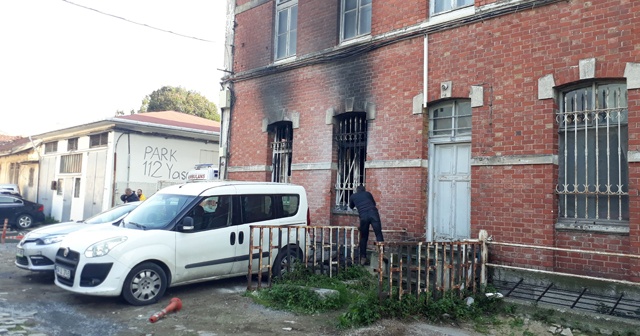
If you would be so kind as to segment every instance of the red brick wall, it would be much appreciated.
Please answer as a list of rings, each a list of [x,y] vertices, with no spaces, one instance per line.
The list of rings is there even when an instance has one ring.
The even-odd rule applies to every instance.
[[[481,85],[484,89],[483,106],[473,108],[472,157],[476,159],[533,155],[548,158],[559,153],[556,117],[557,106],[553,99],[538,99],[538,79],[552,74],[557,88],[580,81],[579,60],[596,58],[596,78],[623,79],[626,62],[640,63],[640,19],[640,1],[604,0],[600,1],[565,1],[550,5],[524,9],[512,14],[449,30],[429,34],[427,98],[430,106],[439,102],[441,82],[451,81],[453,98],[468,98],[471,85]],[[428,115],[412,114],[412,98],[422,92],[424,38],[419,36],[360,55],[234,83],[235,101],[232,118],[230,166],[268,165],[271,161],[267,134],[261,132],[262,118],[275,118],[280,110],[300,113],[300,127],[294,130],[293,164],[336,163],[333,127],[324,123],[327,109],[343,112],[346,97],[376,103],[376,118],[369,123],[368,161],[428,159]],[[555,193],[558,164],[478,165],[472,167],[471,202],[472,239],[483,229],[500,242],[640,253],[640,200],[640,163],[629,164],[630,184],[630,235],[620,235],[573,231],[555,231],[558,205]],[[367,168],[367,187],[378,201],[384,229],[408,229],[399,240],[424,237],[427,211],[427,168]],[[612,274],[619,278],[640,280],[640,262],[617,257],[575,256],[564,253],[492,245],[491,260],[496,263],[586,274]],[[236,34],[236,72],[270,64],[272,49],[272,3],[241,14]],[[323,8],[318,1],[299,0],[298,56],[334,47],[338,40],[339,24],[337,2]],[[307,187],[313,224],[354,225],[356,217],[333,214],[335,172],[328,170],[294,170],[292,180]],[[374,36],[418,22],[428,15],[428,1],[374,1],[372,31]],[[640,93],[629,89],[629,151],[640,151]],[[240,178],[269,178],[269,173],[233,173]],[[477,7],[497,1],[475,1]],[[309,22],[303,13],[314,13]]]

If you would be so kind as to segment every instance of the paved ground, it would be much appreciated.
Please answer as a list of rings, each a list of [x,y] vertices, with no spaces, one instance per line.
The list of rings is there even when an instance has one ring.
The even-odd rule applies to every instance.
[[[21,235],[15,232],[9,232],[5,243],[0,245],[0,335],[16,331],[30,335],[100,336],[117,335],[129,336],[144,335],[343,335],[472,335],[461,329],[415,324],[407,324],[394,321],[384,321],[374,326],[357,330],[336,330],[338,312],[309,316],[300,316],[286,312],[270,310],[255,304],[243,295],[247,288],[246,277],[236,278],[174,288],[170,288],[161,302],[155,305],[140,307],[130,306],[118,298],[108,298],[77,295],[66,291],[53,285],[53,274],[31,272],[19,269],[14,265],[16,244]],[[183,308],[178,312],[169,314],[154,324],[149,321],[150,317],[167,306],[173,297],[181,298]]]

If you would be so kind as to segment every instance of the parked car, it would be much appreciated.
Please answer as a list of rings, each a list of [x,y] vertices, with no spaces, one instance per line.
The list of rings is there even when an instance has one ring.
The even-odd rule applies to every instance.
[[[8,223],[17,229],[26,229],[32,227],[35,223],[39,223],[45,221],[44,209],[43,205],[23,199],[21,197],[4,194],[0,194],[0,223],[3,223],[5,219],[8,219]]]
[[[97,225],[101,225],[117,224],[121,219],[138,206],[142,202],[131,202],[112,208],[87,219],[82,221],[59,223],[34,230],[26,234],[17,246],[15,265],[20,268],[33,271],[53,271],[55,256],[61,241],[70,233]]]
[[[20,197],[21,196],[19,186],[16,184],[0,184],[0,194],[5,194],[12,195]]]
[[[254,273],[258,272],[258,263],[261,257],[263,263],[271,265],[274,274],[281,274],[283,267],[291,265],[296,258],[304,258],[304,247],[297,244],[304,241],[305,230],[285,230],[281,238],[274,235],[272,241],[263,241],[263,254],[250,253],[252,247],[250,225],[286,226],[308,226],[309,216],[306,192],[302,186],[282,183],[258,182],[220,181],[189,183],[167,187],[150,197],[123,219],[121,225],[79,231],[69,234],[61,243],[55,259],[55,284],[63,289],[80,294],[103,296],[121,296],[131,305],[146,305],[156,303],[170,287],[242,275],[246,275],[250,261]],[[215,203],[215,207],[204,208],[203,204]]]

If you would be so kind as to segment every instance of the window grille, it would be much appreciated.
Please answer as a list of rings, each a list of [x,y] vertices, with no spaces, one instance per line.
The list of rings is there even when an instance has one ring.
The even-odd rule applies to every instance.
[[[59,195],[63,195],[63,179],[58,179],[56,186],[56,194]]]
[[[464,135],[471,135],[471,121],[472,111],[470,101],[466,100],[457,100],[439,104],[430,109],[430,137],[436,137],[441,136],[454,137]]]
[[[473,5],[475,0],[431,0],[431,14],[436,14],[446,12]]]
[[[276,5],[276,18],[275,59],[280,59],[295,55],[296,54],[297,38],[297,17],[298,7],[297,0],[291,0],[287,1],[279,1]]]
[[[594,84],[565,92],[556,120],[559,125],[559,178],[556,192],[559,197],[559,220],[566,220],[625,220],[629,220],[628,177],[628,165],[627,150],[628,146],[627,107],[627,95],[626,84]]]
[[[45,144],[45,148],[44,150],[45,154],[48,153],[53,153],[57,152],[57,148],[58,142],[56,141],[54,142],[50,142]]]
[[[288,183],[290,182],[291,174],[292,152],[293,130],[291,122],[284,122],[273,125],[273,140],[271,144],[272,150],[272,182]]]
[[[75,178],[74,181],[74,187],[73,196],[74,198],[78,198],[80,197],[80,193],[81,179],[79,178]]]
[[[371,32],[372,0],[342,0],[342,5],[341,9],[342,15],[342,19],[341,40],[346,40],[370,33]]]
[[[60,167],[60,173],[81,173],[82,165],[82,154],[73,154],[69,155],[65,155],[61,156]]]
[[[104,133],[92,135],[90,137],[90,148],[98,147],[107,146],[108,140],[108,133],[106,132]]]
[[[367,122],[365,113],[349,113],[347,117],[341,118],[338,122],[338,128],[334,139],[337,143],[338,155],[338,167],[336,183],[336,208],[342,210],[347,210],[350,198],[358,185],[365,185],[365,168],[367,137]]]
[[[78,149],[78,138],[72,138],[67,140],[67,151],[73,151]]]

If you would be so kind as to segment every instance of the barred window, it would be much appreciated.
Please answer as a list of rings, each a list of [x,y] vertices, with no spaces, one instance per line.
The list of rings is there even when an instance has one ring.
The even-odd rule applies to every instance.
[[[29,187],[33,187],[34,186],[35,170],[34,168],[30,168],[29,171],[28,185]]]
[[[269,126],[272,128],[272,141],[271,145],[272,149],[272,182],[290,183],[291,175],[292,151],[293,132],[292,122],[284,121]]]
[[[79,198],[81,189],[80,190],[81,184],[81,179],[79,178],[75,178],[74,180],[74,184],[73,197],[75,198]]]
[[[559,126],[558,184],[555,188],[559,198],[559,220],[629,220],[629,210],[628,160],[627,93],[626,85],[617,83],[593,83],[563,93],[561,106],[556,119]]]
[[[56,141],[52,142],[45,143],[44,153],[46,154],[49,153],[53,153],[57,152],[57,148],[58,142]]]
[[[92,135],[90,137],[90,148],[107,146],[108,140],[108,132]]]
[[[63,195],[63,179],[58,179],[56,186],[56,194],[59,195]]]
[[[345,210],[348,208],[349,200],[358,185],[365,185],[365,168],[367,137],[367,125],[366,113],[362,112],[356,113],[348,113],[342,116],[338,120],[337,131],[335,135],[335,141],[337,142],[338,156],[338,167],[336,183],[336,209]]]
[[[19,179],[20,165],[19,163],[10,163],[9,175],[10,183],[17,184],[19,183]]]
[[[60,173],[80,173],[82,168],[82,154],[73,154],[69,155],[65,155],[61,156],[60,165]]]
[[[431,0],[431,11],[430,9],[431,14],[436,14],[446,12],[473,5],[475,0]]]

